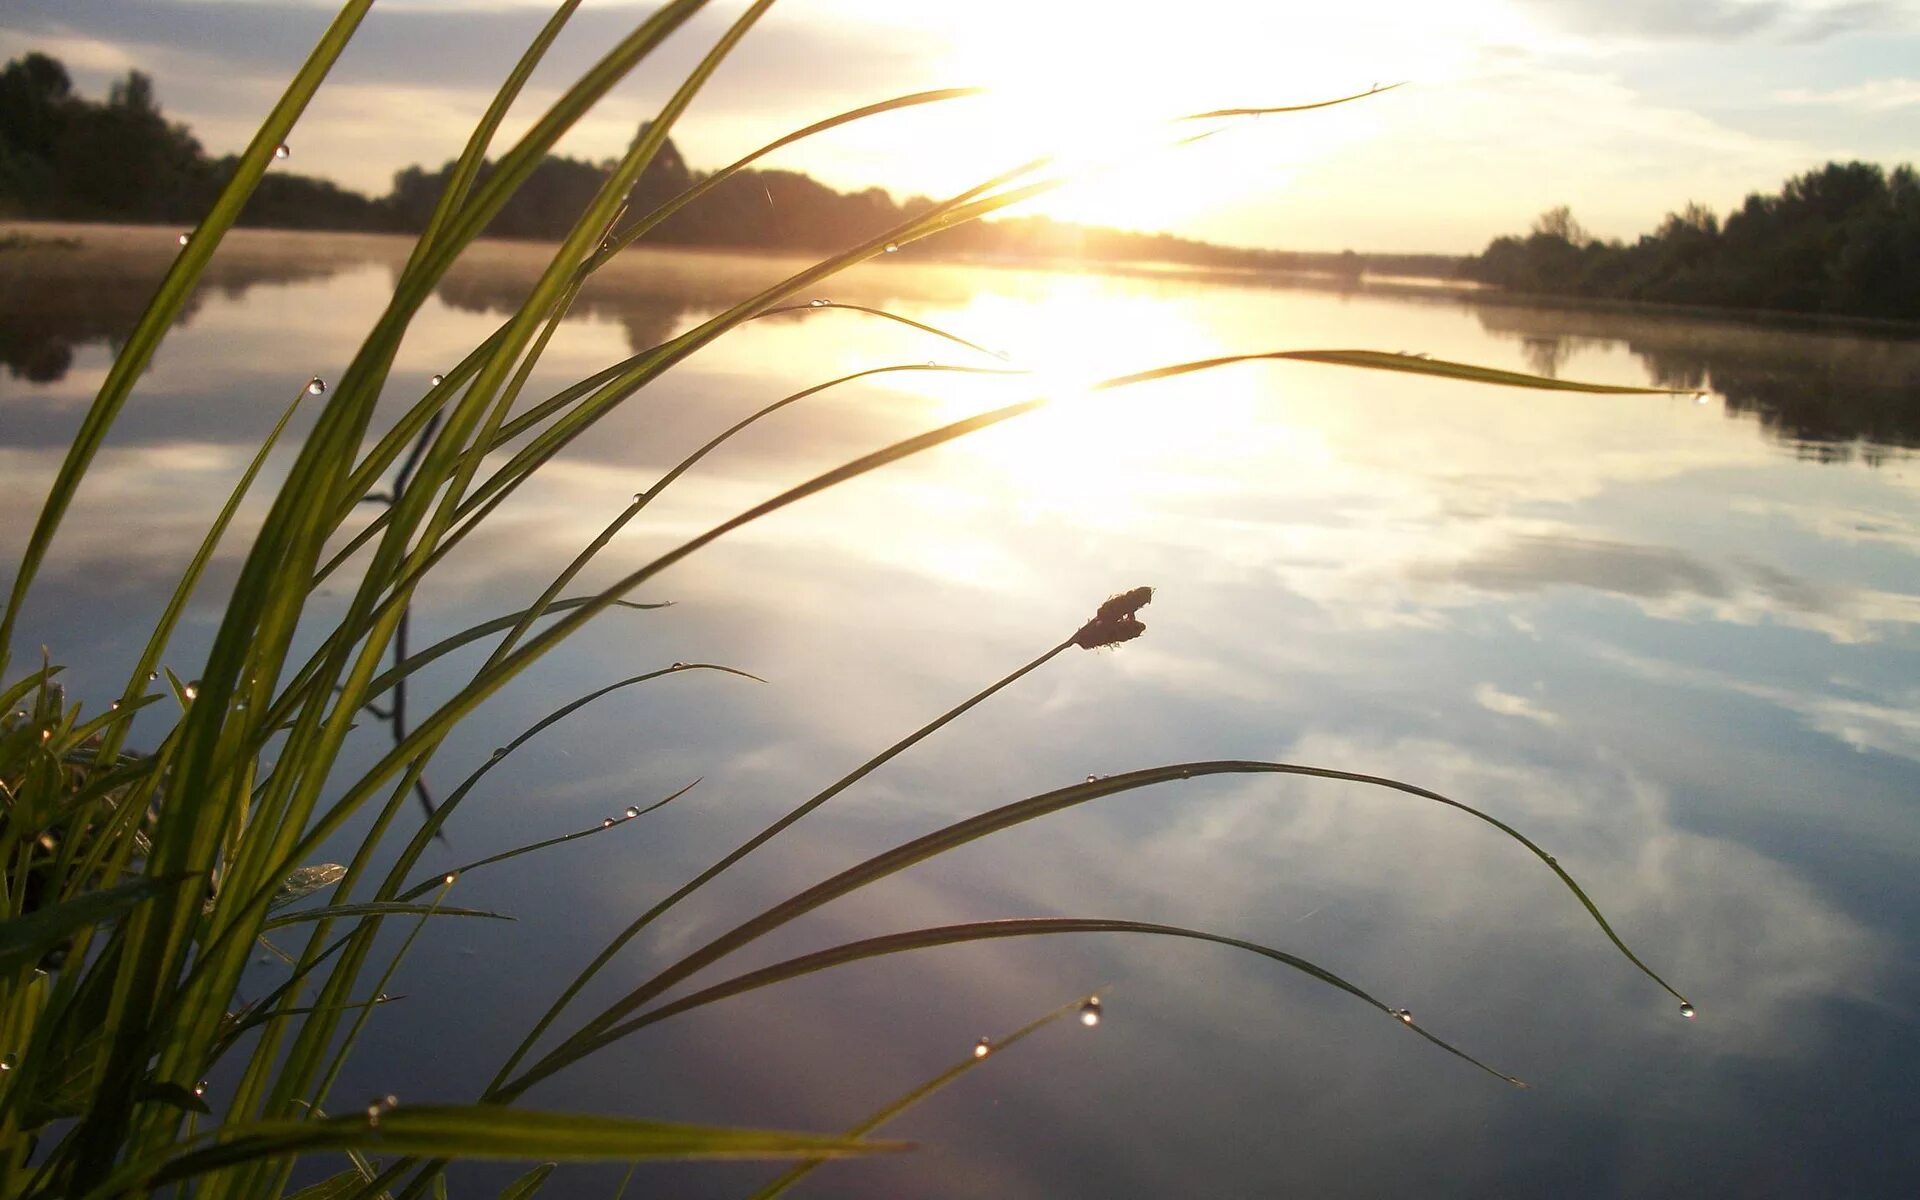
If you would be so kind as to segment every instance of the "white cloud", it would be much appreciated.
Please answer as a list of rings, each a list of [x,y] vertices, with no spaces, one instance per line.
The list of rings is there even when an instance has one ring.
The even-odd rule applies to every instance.
[[[1874,113],[1888,112],[1920,105],[1920,79],[1897,78],[1877,80],[1849,87],[1826,91],[1802,89],[1788,89],[1774,92],[1774,100],[1788,104],[1839,107]]]
[[[1474,700],[1487,710],[1497,714],[1529,720],[1548,727],[1558,726],[1562,719],[1556,714],[1537,705],[1525,697],[1504,691],[1491,683],[1481,683],[1474,691]]]

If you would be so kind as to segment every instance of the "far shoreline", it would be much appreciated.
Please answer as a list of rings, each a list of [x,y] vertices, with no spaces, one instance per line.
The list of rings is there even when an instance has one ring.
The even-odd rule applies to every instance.
[[[1920,339],[1920,321],[1741,307],[1692,305],[1504,290],[1469,280],[1426,275],[1346,275],[1317,271],[1199,265],[1150,260],[992,255],[916,255],[903,258],[875,257],[860,266],[911,265],[1077,273],[1136,278],[1189,280],[1234,286],[1291,288],[1358,295],[1558,310],[1670,316],[1808,331],[1857,332],[1901,340]],[[181,229],[175,225],[0,218],[0,264],[16,254],[141,253],[170,257]],[[242,226],[228,232],[222,247],[264,258],[305,257],[301,239],[328,239],[335,248],[350,242],[365,251],[365,260],[403,262],[417,235],[395,232]],[[636,244],[643,253],[703,257],[813,260],[814,250],[794,248],[671,243],[654,245]],[[536,239],[481,237],[475,247],[509,252],[559,244]],[[15,236],[29,238],[28,245],[6,245]],[[152,239],[142,236],[148,230],[163,235]]]

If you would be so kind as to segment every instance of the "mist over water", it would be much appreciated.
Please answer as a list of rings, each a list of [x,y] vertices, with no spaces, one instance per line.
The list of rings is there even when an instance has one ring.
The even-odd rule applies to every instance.
[[[1224,776],[1129,793],[1008,831],[841,900],[755,946],[711,979],[855,937],[1000,916],[1103,916],[1203,927],[1311,958],[1532,1087],[1510,1091],[1362,1004],[1270,962],[1211,945],[1109,935],[1004,941],[874,961],[726,1002],[650,1029],[535,1090],[541,1107],[837,1130],[1038,1014],[1098,989],[1098,1028],[1066,1020],[1006,1051],[881,1132],[920,1143],[914,1155],[824,1167],[812,1194],[856,1196],[1907,1196],[1920,1187],[1915,1013],[1920,1010],[1920,475],[1920,342],[1866,333],[1162,272],[1099,273],[886,262],[832,281],[818,307],[753,323],[702,351],[581,438],[427,581],[412,614],[415,646],[525,605],[622,508],[703,441],[767,402],[837,375],[891,364],[1009,365],[845,306],[883,307],[1004,352],[1029,378],[898,371],[807,398],[715,451],[618,537],[573,595],[822,470],[917,431],[1040,392],[1061,403],[820,495],[724,539],[629,597],[674,607],[609,613],[491,702],[449,740],[427,777],[448,787],[550,709],[618,678],[680,662],[726,663],[769,681],[684,671],[601,700],[512,754],[462,809],[426,873],[643,808],[699,777],[687,797],[614,830],[461,879],[454,900],[519,918],[431,928],[398,973],[336,1096],[469,1099],[567,979],[638,912],[852,766],[1074,631],[1109,594],[1153,585],[1145,637],[1110,651],[1072,651],[810,816],[648,933],[582,999],[581,1016],[736,921],[860,859],[968,814],[1095,775],[1206,758],[1274,759],[1394,776],[1455,796],[1521,828],[1579,880],[1636,952],[1698,1005],[1697,1021],[1624,961],[1541,862],[1461,812],[1333,781]],[[173,582],[259,440],[310,377],[336,380],[383,302],[407,244],[393,239],[236,232],[156,359],[80,493],[25,614],[20,645],[48,644],[76,700],[115,696]],[[17,556],[63,449],[169,256],[176,230],[94,230],[82,248],[0,254],[0,561]],[[761,256],[631,251],[595,280],[549,350],[523,404],[672,336],[798,264]],[[540,246],[482,243],[427,304],[396,364],[376,431],[502,321],[544,259]],[[1532,393],[1298,364],[1252,364],[1089,397],[1091,380],[1180,360],[1256,350],[1362,347],[1687,392],[1646,397]],[[246,544],[223,548],[167,660],[193,679]],[[642,1172],[660,1195],[739,1196],[779,1170],[756,1164]],[[410,705],[424,713],[485,656],[457,655],[421,678]],[[621,1172],[577,1169],[564,1194],[609,1195]],[[289,456],[279,454],[244,511],[258,519]],[[347,765],[377,757],[387,733],[369,720]]]

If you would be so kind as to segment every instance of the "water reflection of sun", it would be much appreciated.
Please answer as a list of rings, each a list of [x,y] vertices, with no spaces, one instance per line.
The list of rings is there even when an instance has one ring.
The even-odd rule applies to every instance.
[[[1318,437],[1274,419],[1273,378],[1258,365],[1231,367],[1121,388],[1091,390],[1098,382],[1124,373],[1231,352],[1188,305],[1158,286],[1133,288],[1108,277],[1060,277],[1040,301],[987,293],[940,320],[958,329],[1018,330],[1006,349],[1032,376],[1009,382],[1015,396],[1048,396],[1048,407],[957,442],[950,452],[967,478],[963,485],[1014,497],[1022,514],[1064,516],[1095,526],[1121,522],[1174,500],[1214,494],[1260,461],[1323,454]],[[915,385],[932,403],[936,419],[955,420],[992,406],[966,378],[933,375]]]

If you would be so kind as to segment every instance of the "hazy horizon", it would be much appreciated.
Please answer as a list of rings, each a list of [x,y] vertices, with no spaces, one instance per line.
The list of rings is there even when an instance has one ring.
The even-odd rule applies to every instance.
[[[1833,158],[1894,164],[1920,159],[1920,136],[1905,117],[1920,104],[1920,13],[1909,1],[1721,0],[1686,6],[1577,0],[1473,0],[1441,8],[1368,0],[1338,16],[1286,5],[1246,13],[1224,0],[1189,0],[1184,25],[1138,20],[1150,10],[1110,5],[1095,24],[1066,6],[996,2],[959,15],[862,0],[798,0],[775,8],[718,73],[674,132],[691,165],[710,169],[809,120],[890,96],[933,87],[986,84],[996,95],[876,119],[790,149],[768,161],[845,191],[880,186],[896,195],[952,193],[1042,147],[1097,142],[1112,127],[1211,106],[1306,102],[1404,79],[1407,87],[1340,108],[1247,121],[1223,137],[1146,159],[1016,211],[1237,246],[1392,253],[1471,253],[1563,202],[1598,236],[1633,238],[1691,199],[1721,211]],[[455,156],[472,122],[551,7],[542,0],[415,0],[374,10],[295,131],[293,169],[377,196],[405,165],[435,166]],[[98,97],[129,68],[151,74],[162,106],[217,156],[238,149],[332,15],[333,5],[302,0],[18,0],[0,19],[0,58],[39,50],[64,60],[83,93]],[[616,153],[741,4],[716,2],[598,107],[557,151],[594,160]],[[509,138],[651,5],[588,0],[508,121]]]

